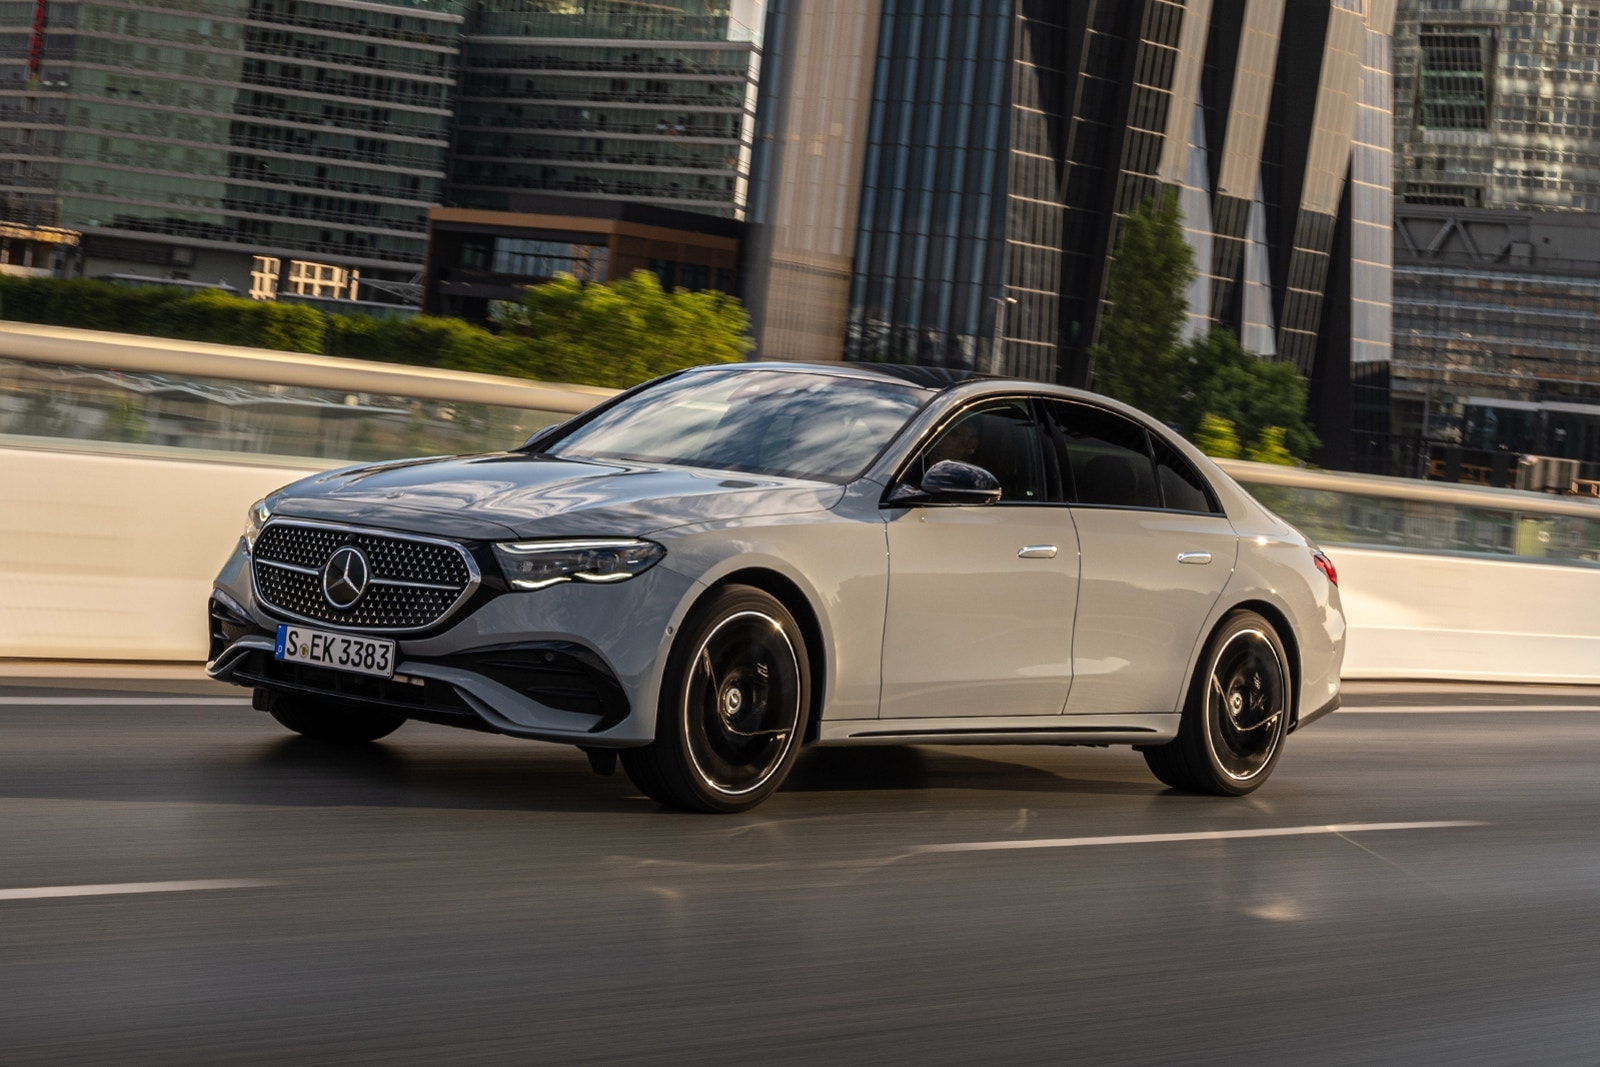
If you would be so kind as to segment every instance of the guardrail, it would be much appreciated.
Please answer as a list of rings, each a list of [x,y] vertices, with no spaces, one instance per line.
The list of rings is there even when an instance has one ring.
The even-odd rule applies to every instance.
[[[211,578],[236,539],[248,503],[288,480],[331,466],[407,455],[500,448],[611,395],[608,390],[68,329],[0,324],[0,658],[195,661],[206,647],[203,606]],[[1349,630],[1346,677],[1600,683],[1600,503],[1512,491],[1224,462],[1223,468],[1329,549],[1339,568]]]

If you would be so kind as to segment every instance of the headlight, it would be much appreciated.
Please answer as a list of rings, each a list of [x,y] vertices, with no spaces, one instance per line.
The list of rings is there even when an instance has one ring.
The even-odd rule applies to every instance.
[[[264,526],[273,513],[264,498],[251,506],[247,514],[247,522],[243,536],[248,548],[252,550],[256,540]]]
[[[507,580],[514,589],[533,590],[569,580],[598,583],[610,583],[625,580],[648,569],[665,556],[666,550],[659,544],[637,539],[576,539],[561,541],[537,541],[498,543],[494,545],[495,554]]]

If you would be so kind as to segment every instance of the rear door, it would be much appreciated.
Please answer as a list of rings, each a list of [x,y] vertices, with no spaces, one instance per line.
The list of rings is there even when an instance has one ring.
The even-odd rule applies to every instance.
[[[1180,706],[1189,663],[1205,623],[1232,572],[1237,556],[1237,536],[1201,476],[1171,445],[1122,414],[1085,402],[1047,401],[1045,429],[1062,471],[1062,492],[1070,503],[1081,547],[1081,578],[1072,656],[1073,684],[1067,713],[1171,712]]]

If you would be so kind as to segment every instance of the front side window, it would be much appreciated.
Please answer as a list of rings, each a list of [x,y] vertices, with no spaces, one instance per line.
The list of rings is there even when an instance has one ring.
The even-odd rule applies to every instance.
[[[860,475],[894,435],[923,405],[931,394],[902,383],[834,375],[768,371],[699,371],[674,377],[623,399],[554,441],[542,451],[558,458],[645,462],[844,483]]]
[[[971,464],[989,471],[1001,483],[1001,502],[1033,503],[1042,502],[1041,462],[1037,426],[1028,402],[1014,399],[980,404],[963,411],[943,427],[915,461],[905,481],[916,484],[929,467],[942,460],[954,460]]]

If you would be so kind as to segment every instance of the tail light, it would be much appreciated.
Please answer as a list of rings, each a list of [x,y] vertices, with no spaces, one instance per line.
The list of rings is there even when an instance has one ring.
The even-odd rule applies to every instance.
[[[1318,570],[1322,572],[1333,585],[1338,586],[1338,577],[1336,568],[1328,556],[1320,550],[1314,549],[1312,553],[1314,563]]]

